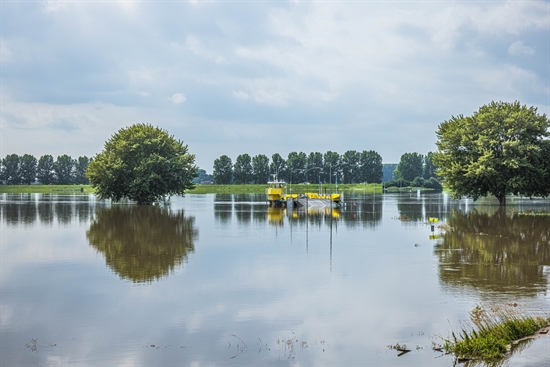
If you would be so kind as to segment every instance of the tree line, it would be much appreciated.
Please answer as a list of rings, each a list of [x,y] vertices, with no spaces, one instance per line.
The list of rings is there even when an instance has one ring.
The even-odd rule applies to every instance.
[[[392,175],[393,180],[385,184],[386,187],[390,187],[394,186],[403,187],[411,186],[416,187],[424,187],[436,189],[441,189],[442,186],[437,177],[436,172],[437,168],[433,161],[434,153],[429,151],[425,156],[415,152],[413,153],[405,153],[401,156],[400,161],[395,168]]]
[[[230,157],[223,155],[214,160],[213,173],[214,182],[218,184],[265,184],[273,174],[280,180],[296,183],[302,183],[306,182],[313,183],[321,182],[326,183],[344,183],[349,184],[362,182],[375,183],[381,183],[383,175],[382,166],[382,157],[376,152],[372,150],[359,152],[354,150],[349,150],[342,155],[328,150],[326,153],[314,152],[307,154],[303,152],[290,152],[285,160],[279,153],[272,154],[271,161],[265,154],[259,154],[253,157],[246,153],[239,155],[233,163]]]
[[[55,161],[51,155],[44,155],[37,160],[33,155],[27,154],[20,156],[16,154],[10,154],[0,160],[0,183],[10,185],[28,185],[37,183],[46,185],[55,184],[91,184],[85,174],[89,164],[93,160],[85,156],[81,156],[75,159],[68,155],[59,155]]]

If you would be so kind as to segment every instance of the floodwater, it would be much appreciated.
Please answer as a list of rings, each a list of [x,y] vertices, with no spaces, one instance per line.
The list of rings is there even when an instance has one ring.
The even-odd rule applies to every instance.
[[[529,212],[550,212],[550,200],[510,199],[505,214],[492,202],[452,201],[447,195],[414,193],[373,195],[344,194],[345,207],[312,211],[267,208],[263,195],[191,195],[172,199],[169,206],[112,205],[89,196],[66,195],[0,195],[1,291],[0,366],[462,366],[453,357],[431,349],[469,322],[469,311],[479,304],[515,304],[532,313],[550,310],[550,216],[519,214]],[[494,363],[480,363],[475,366],[548,366],[550,362],[550,338],[546,337],[523,344],[510,358]],[[405,344],[411,352],[402,354],[390,346]],[[433,233],[427,218],[438,217]]]

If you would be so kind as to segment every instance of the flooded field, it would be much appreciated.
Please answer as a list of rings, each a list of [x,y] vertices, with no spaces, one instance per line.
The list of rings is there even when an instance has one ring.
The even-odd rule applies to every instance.
[[[112,205],[85,195],[0,195],[1,295],[0,366],[471,366],[546,366],[550,364],[550,336],[523,343],[508,359],[490,363],[460,364],[451,356],[432,349],[469,322],[469,313],[476,305],[515,304],[530,312],[550,310],[550,214],[550,201],[510,198],[505,213],[493,202],[452,201],[447,195],[414,193],[373,195],[344,194],[345,205],[339,209],[295,210],[268,208],[264,195],[192,195],[172,199],[169,206]],[[395,346],[407,345],[408,353],[399,352]],[[427,218],[439,218],[432,230]]]

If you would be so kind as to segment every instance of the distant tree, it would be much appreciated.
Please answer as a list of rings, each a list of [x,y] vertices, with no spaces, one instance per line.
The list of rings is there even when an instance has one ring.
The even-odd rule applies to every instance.
[[[307,155],[302,152],[296,153],[298,152],[291,152],[288,156],[286,161],[288,173],[289,179],[290,177],[290,182],[297,183],[306,181],[306,177]]]
[[[331,151],[327,151],[323,156],[324,166],[324,182],[330,183],[341,182],[341,158],[339,154]]]
[[[36,178],[37,166],[37,161],[35,157],[28,154],[24,154],[20,159],[20,165],[21,183],[28,185],[35,182]]]
[[[271,175],[275,175],[277,176],[279,180],[287,180],[286,169],[286,163],[285,159],[281,157],[279,153],[276,153],[272,155],[272,161],[270,165],[270,173]]]
[[[12,154],[6,156],[2,161],[3,170],[2,175],[2,179],[9,185],[17,185],[21,183],[22,179],[20,167],[21,156],[20,158],[17,154]]]
[[[206,183],[210,183],[214,181],[213,175],[207,173],[206,170],[202,169],[198,169],[197,174],[198,172],[198,176],[193,179],[193,183],[196,184]]]
[[[419,154],[415,152],[416,153],[404,153],[401,157],[400,161],[397,167],[394,172],[394,180],[400,180],[413,181],[417,177],[422,177],[423,173],[423,155]]]
[[[382,169],[382,157],[378,153],[373,150],[363,151],[360,153],[359,162],[360,171],[359,174],[359,181],[363,182],[374,183],[381,183],[383,174]]]
[[[433,164],[433,159],[434,153],[432,152],[428,152],[428,154],[424,157],[424,161],[423,178],[428,181],[431,177],[436,178],[436,167],[434,163]]]
[[[245,153],[238,156],[233,167],[233,174],[235,183],[240,184],[249,184],[252,180],[252,166],[251,159],[250,155]]]
[[[100,198],[109,198],[116,202],[125,198],[147,205],[164,200],[167,196],[176,195],[184,195],[185,191],[195,187],[192,181],[197,175],[197,168],[194,163],[196,157],[189,153],[187,145],[171,136],[166,130],[147,124],[136,124],[120,129],[105,144],[104,150],[94,158],[88,166],[86,174]]]
[[[492,102],[479,108],[472,116],[465,117],[460,115],[440,124],[437,133],[437,145],[438,149],[433,158],[434,163],[438,166],[437,173],[443,179],[446,186],[452,192],[454,197],[467,196],[475,200],[482,196],[493,195],[498,199],[501,206],[506,205],[506,194],[513,194],[527,196],[549,196],[550,189],[550,121],[545,114],[539,115],[535,107],[522,106],[517,101],[513,103],[499,102]]]
[[[348,150],[343,154],[342,159],[342,165],[343,183],[349,184],[358,182],[360,177],[360,172],[359,165],[360,155],[357,151],[353,150]]]
[[[398,164],[394,163],[383,163],[382,167],[383,175],[382,182],[387,182],[392,181],[394,172],[397,167]]]
[[[74,183],[77,184],[90,184],[89,180],[86,176],[86,171],[88,166],[90,162],[89,158],[85,156],[81,156],[75,161],[74,176]]]
[[[70,156],[66,155],[61,155],[63,156],[58,156],[55,162],[54,167],[55,175],[56,179],[56,183],[61,185],[74,183],[74,175],[75,161]]]
[[[55,183],[54,158],[50,155],[44,155],[39,159],[37,167],[37,178],[40,183],[44,185],[47,185]]]
[[[214,181],[217,184],[231,184],[233,177],[233,166],[231,158],[230,159],[227,155],[223,155],[214,161],[213,171]]]
[[[319,152],[311,152],[307,158],[307,162],[306,166],[307,170],[306,173],[306,181],[313,183],[317,183],[320,179],[324,169],[323,164],[323,154]]]
[[[253,179],[256,184],[266,184],[269,179],[269,158],[262,154],[257,155],[252,158],[252,163]]]

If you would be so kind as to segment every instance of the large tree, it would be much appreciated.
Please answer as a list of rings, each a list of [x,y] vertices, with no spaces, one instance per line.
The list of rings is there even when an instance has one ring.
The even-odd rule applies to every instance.
[[[290,152],[287,157],[286,164],[288,173],[287,177],[289,177],[291,183],[298,183],[306,181],[306,175],[307,155],[303,152]]]
[[[214,180],[216,184],[231,184],[233,177],[233,166],[231,158],[230,159],[227,155],[223,155],[218,158],[214,160],[213,171]]]
[[[90,162],[89,158],[85,156],[81,156],[75,161],[74,178],[74,183],[77,184],[89,184],[90,182],[86,176],[86,171],[88,166]]]
[[[147,124],[137,124],[121,129],[110,138],[105,144],[104,150],[94,157],[87,170],[87,175],[100,198],[109,198],[116,201],[126,198],[136,201],[140,204],[150,204],[160,201],[169,195],[183,195],[185,191],[194,188],[193,178],[197,176],[197,168],[194,163],[195,156],[189,153],[187,145],[171,136],[166,130]]]
[[[20,166],[21,182],[24,184],[29,185],[35,181],[36,179],[37,165],[37,161],[35,157],[28,154],[24,154],[20,159]]]
[[[37,167],[37,179],[41,184],[46,185],[53,184],[55,181],[55,177],[54,166],[55,166],[53,157],[50,155],[44,155],[39,159]]]
[[[256,184],[265,184],[269,179],[269,158],[263,154],[259,154],[253,157],[252,160],[253,179]]]
[[[2,180],[6,182],[9,185],[16,185],[20,184],[22,180],[20,166],[21,157],[16,154],[10,154],[5,157],[2,161]]]
[[[535,107],[522,106],[517,101],[513,103],[495,102],[483,106],[471,116],[458,115],[440,124],[437,133],[437,144],[438,150],[432,159],[438,167],[437,174],[442,177],[447,188],[451,190],[454,197],[467,196],[475,200],[482,196],[493,195],[498,199],[501,206],[506,205],[506,194],[513,194],[527,196],[548,196],[550,192],[550,121],[545,114],[539,115]]]
[[[359,163],[360,157],[360,153],[354,150],[347,150],[342,156],[341,163],[343,178],[343,182],[347,184],[355,183],[359,181],[360,175]]]
[[[307,158],[307,165],[306,180],[313,183],[313,182],[317,183],[319,180],[323,171],[323,154],[319,152],[311,152]]]
[[[341,156],[336,152],[328,151],[323,155],[324,167],[324,182],[333,183],[341,181]]]
[[[362,151],[359,158],[360,174],[360,181],[370,183],[381,183],[383,175],[382,166],[382,157],[377,152],[373,150],[367,151]]]
[[[274,153],[272,156],[272,161],[270,165],[270,173],[271,175],[275,175],[279,180],[285,180],[286,178],[286,162],[284,158],[278,153]]]
[[[423,173],[423,165],[424,159],[423,155],[415,152],[413,153],[405,153],[401,156],[400,161],[398,165],[393,174],[395,180],[400,180],[413,181],[417,177],[422,177]]]
[[[435,174],[436,168],[437,168],[433,162],[433,158],[434,154],[433,152],[428,152],[424,159],[423,179],[428,180],[431,178],[436,178],[436,172]]]
[[[66,155],[61,155],[63,156],[58,156],[54,164],[54,168],[56,180],[56,183],[61,185],[66,184],[70,184],[74,183],[74,175],[75,161],[70,156]]]
[[[250,155],[245,153],[238,156],[233,167],[233,172],[235,183],[240,184],[248,184],[252,179],[252,164]]]

